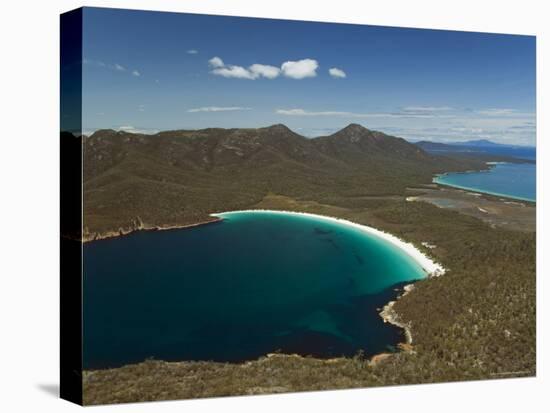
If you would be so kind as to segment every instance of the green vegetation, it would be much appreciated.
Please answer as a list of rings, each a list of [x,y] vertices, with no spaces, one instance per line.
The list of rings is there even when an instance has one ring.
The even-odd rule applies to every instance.
[[[403,194],[408,186],[431,182],[433,173],[487,168],[481,160],[458,160],[432,156],[402,139],[371,131],[358,125],[352,125],[330,136],[313,139],[304,138],[282,125],[275,125],[267,128],[255,129],[207,129],[196,131],[176,131],[147,135],[101,130],[84,140],[84,238],[88,240],[144,227],[185,225],[210,220],[209,213],[249,207],[257,203],[269,192],[285,195],[299,199],[311,199],[346,206],[356,198],[371,195]]]
[[[216,168],[185,163],[195,159],[200,163],[200,151],[184,162],[176,155],[173,140],[166,158],[173,156],[177,165],[157,165],[163,144],[135,135],[126,143],[152,145],[152,150],[127,149],[113,137],[93,145],[121,147],[105,160],[110,166],[99,165],[87,173],[85,214],[89,227],[97,231],[108,230],[135,216],[157,223],[193,221],[192,210],[199,221],[210,211],[251,207],[301,211],[339,217],[385,230],[411,242],[443,264],[447,271],[444,276],[416,282],[414,291],[398,300],[394,308],[412,331],[413,348],[393,354],[374,363],[361,357],[324,360],[280,354],[241,364],[205,362],[167,362],[150,360],[116,369],[84,372],[84,402],[91,404],[344,388],[527,376],[533,376],[536,370],[535,263],[536,233],[493,228],[478,219],[423,202],[406,202],[402,196],[408,187],[430,182],[432,173],[439,168],[472,169],[477,160],[463,161],[431,157],[420,151],[415,154],[399,141],[372,138],[377,132],[354,131],[338,136],[345,144],[329,136],[311,150],[307,143],[302,149],[314,151],[305,158],[318,156],[316,161],[298,162],[294,151],[260,150],[246,156],[254,161],[238,170],[219,165],[217,155],[218,142],[205,157],[216,160]],[[351,153],[357,140],[365,139],[362,156]],[[91,166],[98,155],[108,153],[104,149],[86,154]],[[337,172],[313,166],[316,162],[332,164]],[[242,132],[247,138],[259,134],[255,129]],[[259,162],[269,156],[273,158],[262,168]],[[432,249],[422,247],[422,241],[437,246]],[[125,202],[130,212],[121,212]],[[216,198],[216,187],[224,188]],[[214,133],[208,132],[204,137],[207,141]],[[382,168],[383,158],[390,162]],[[120,201],[119,209],[110,209]]]

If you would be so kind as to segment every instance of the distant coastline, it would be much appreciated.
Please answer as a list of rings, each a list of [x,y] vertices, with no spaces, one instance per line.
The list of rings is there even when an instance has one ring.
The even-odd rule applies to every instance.
[[[502,198],[506,198],[512,200],[521,201],[535,204],[536,200],[529,199],[523,197],[513,196],[506,194],[498,193],[471,187],[457,185],[445,183],[437,181],[435,177],[433,183],[446,187],[465,190],[469,192],[482,194]]]
[[[522,196],[504,193],[481,188],[471,185],[463,185],[455,183],[447,182],[444,180],[446,176],[455,175],[467,175],[471,173],[489,172],[499,165],[505,165],[510,162],[487,162],[486,164],[491,167],[487,170],[476,170],[460,172],[447,172],[435,175],[432,182],[438,185],[465,190],[466,191],[478,193],[501,198],[505,198],[513,200],[526,202],[536,204],[536,194],[534,199]]]

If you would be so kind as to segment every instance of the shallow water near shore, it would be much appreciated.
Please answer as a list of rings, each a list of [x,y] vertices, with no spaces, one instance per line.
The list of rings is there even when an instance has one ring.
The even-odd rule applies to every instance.
[[[408,283],[425,277],[426,273],[416,261],[388,241],[349,226],[308,216],[287,214],[239,212],[222,215],[222,221],[197,227],[176,230],[136,232],[127,236],[84,244],[84,369],[116,367],[150,358],[172,361],[187,360],[241,361],[255,359],[267,353],[276,351],[321,357],[352,356],[361,350],[367,355],[393,350],[398,343],[404,341],[403,330],[381,320],[379,309],[398,294],[397,289]]]
[[[493,166],[490,170],[484,171],[475,171],[463,173],[450,173],[441,175],[434,178],[434,182],[441,184],[463,189],[485,193],[492,195],[508,197],[515,199],[536,202],[536,165],[528,163],[523,164],[501,163]]]

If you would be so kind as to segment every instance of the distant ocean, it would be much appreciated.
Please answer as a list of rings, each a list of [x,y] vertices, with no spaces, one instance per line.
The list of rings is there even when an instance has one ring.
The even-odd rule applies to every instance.
[[[510,157],[519,159],[535,161],[536,159],[536,147],[499,145],[489,146],[451,145],[444,149],[424,149],[428,152],[437,155],[441,155],[457,153],[466,153],[501,156]]]
[[[494,165],[491,170],[461,173],[451,173],[440,175],[434,178],[434,182],[463,189],[522,200],[536,202],[536,164],[530,164],[500,163]]]
[[[515,146],[477,147],[472,147],[466,146],[464,147],[470,151],[480,152],[482,153],[489,154],[512,157],[521,159],[532,160],[534,161],[536,158],[536,147],[519,146]]]

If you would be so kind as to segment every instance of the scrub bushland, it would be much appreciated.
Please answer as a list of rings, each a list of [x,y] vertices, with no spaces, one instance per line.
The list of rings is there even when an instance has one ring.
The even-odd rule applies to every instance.
[[[178,145],[187,146],[186,139],[201,139],[192,132],[161,133],[158,142],[151,137],[103,132],[84,140],[85,152],[94,139],[101,138],[85,156],[85,219],[90,234],[99,234],[129,225],[136,219],[153,224],[180,224],[201,222],[212,211],[259,208],[308,212],[342,218],[381,229],[412,243],[446,268],[445,276],[417,281],[413,290],[398,300],[394,307],[401,321],[409,325],[413,339],[412,345],[375,362],[361,356],[324,360],[293,355],[275,354],[241,364],[202,361],[184,362],[146,361],[113,369],[84,371],[84,404],[95,404],[300,391],[529,376],[536,374],[535,233],[492,227],[479,219],[423,202],[405,202],[407,188],[430,184],[433,173],[449,170],[465,170],[483,167],[485,162],[428,155],[402,140],[355,127],[345,133],[332,135],[314,144],[302,141],[299,135],[276,141],[276,137],[293,133],[280,125],[259,130],[207,130],[191,157],[188,146],[178,155]],[[150,145],[150,149],[134,149],[133,145]],[[424,241],[436,248],[423,247]],[[166,150],[164,138],[171,142]]]

